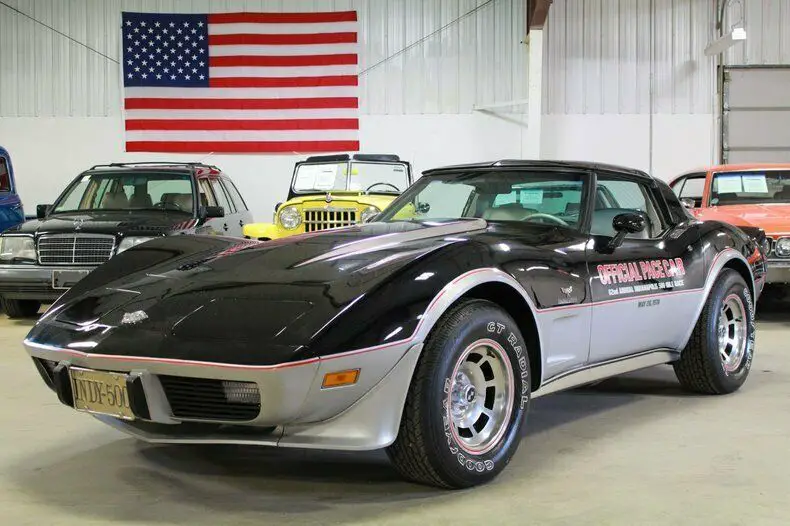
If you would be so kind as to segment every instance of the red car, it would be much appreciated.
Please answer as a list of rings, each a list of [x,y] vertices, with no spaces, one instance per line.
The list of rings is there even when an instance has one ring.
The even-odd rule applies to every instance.
[[[686,173],[676,178],[669,183],[674,192],[696,217],[702,220],[720,220],[742,228],[755,227],[764,230],[766,237],[764,248],[769,261],[766,283],[790,284],[790,163],[784,164],[738,164],[714,166]]]

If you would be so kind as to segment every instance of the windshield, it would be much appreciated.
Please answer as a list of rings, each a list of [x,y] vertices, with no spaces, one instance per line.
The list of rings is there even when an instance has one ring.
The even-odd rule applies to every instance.
[[[465,175],[453,174],[425,177],[420,179],[406,192],[392,203],[379,217],[378,221],[427,220],[439,221],[463,218],[481,218],[494,221],[523,221],[577,227],[580,221],[581,205],[585,189],[582,176],[554,173],[521,171],[481,172]]]
[[[349,162],[343,162],[312,164],[302,164],[298,166],[294,177],[293,186],[294,192],[301,193],[339,191],[347,191],[397,194],[406,189],[409,185],[407,164],[401,163],[365,162],[353,161]]]
[[[190,174],[151,172],[114,172],[85,175],[71,185],[55,204],[51,213],[102,210],[156,210],[193,213],[193,184]]]
[[[714,174],[710,205],[728,205],[781,202],[785,203],[790,202],[790,171],[780,170],[770,171],[724,172]]]

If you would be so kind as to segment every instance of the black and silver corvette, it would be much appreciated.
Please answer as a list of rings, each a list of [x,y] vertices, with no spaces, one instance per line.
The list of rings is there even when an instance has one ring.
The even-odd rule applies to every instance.
[[[146,441],[170,443],[227,443],[351,450],[386,448],[398,471],[412,480],[449,488],[467,487],[491,480],[505,467],[518,447],[531,398],[658,364],[672,364],[683,387],[702,393],[721,394],[735,392],[748,377],[754,350],[754,311],[764,278],[764,254],[757,243],[737,228],[719,222],[700,222],[689,215],[666,184],[638,171],[608,165],[568,162],[503,161],[430,170],[370,223],[263,243],[211,236],[181,236],[152,240],[124,251],[81,280],[49,308],[24,341],[41,375],[62,402]]]

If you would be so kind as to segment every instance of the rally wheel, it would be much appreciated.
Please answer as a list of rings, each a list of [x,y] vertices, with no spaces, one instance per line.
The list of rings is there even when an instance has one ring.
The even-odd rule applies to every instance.
[[[451,489],[471,487],[492,480],[504,469],[517,449],[530,399],[530,372],[526,344],[515,322],[504,310],[489,301],[471,300],[463,302],[444,315],[429,336],[415,371],[407,397],[397,439],[387,452],[395,467],[403,477],[416,482]]]
[[[720,275],[712,289],[690,339],[679,360],[672,365],[681,384],[688,390],[705,394],[727,394],[738,390],[746,381],[751,367],[754,351],[755,329],[755,309],[751,293],[743,277],[734,270],[725,269]]]

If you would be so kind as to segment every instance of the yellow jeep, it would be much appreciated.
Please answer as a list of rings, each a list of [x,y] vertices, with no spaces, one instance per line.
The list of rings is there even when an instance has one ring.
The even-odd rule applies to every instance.
[[[245,238],[261,240],[272,240],[298,234],[348,226],[367,221],[383,210],[407,187],[412,183],[412,171],[410,163],[402,160],[397,155],[344,154],[338,155],[313,156],[296,163],[287,201],[276,205],[272,223],[251,223],[244,226],[243,233]]]

